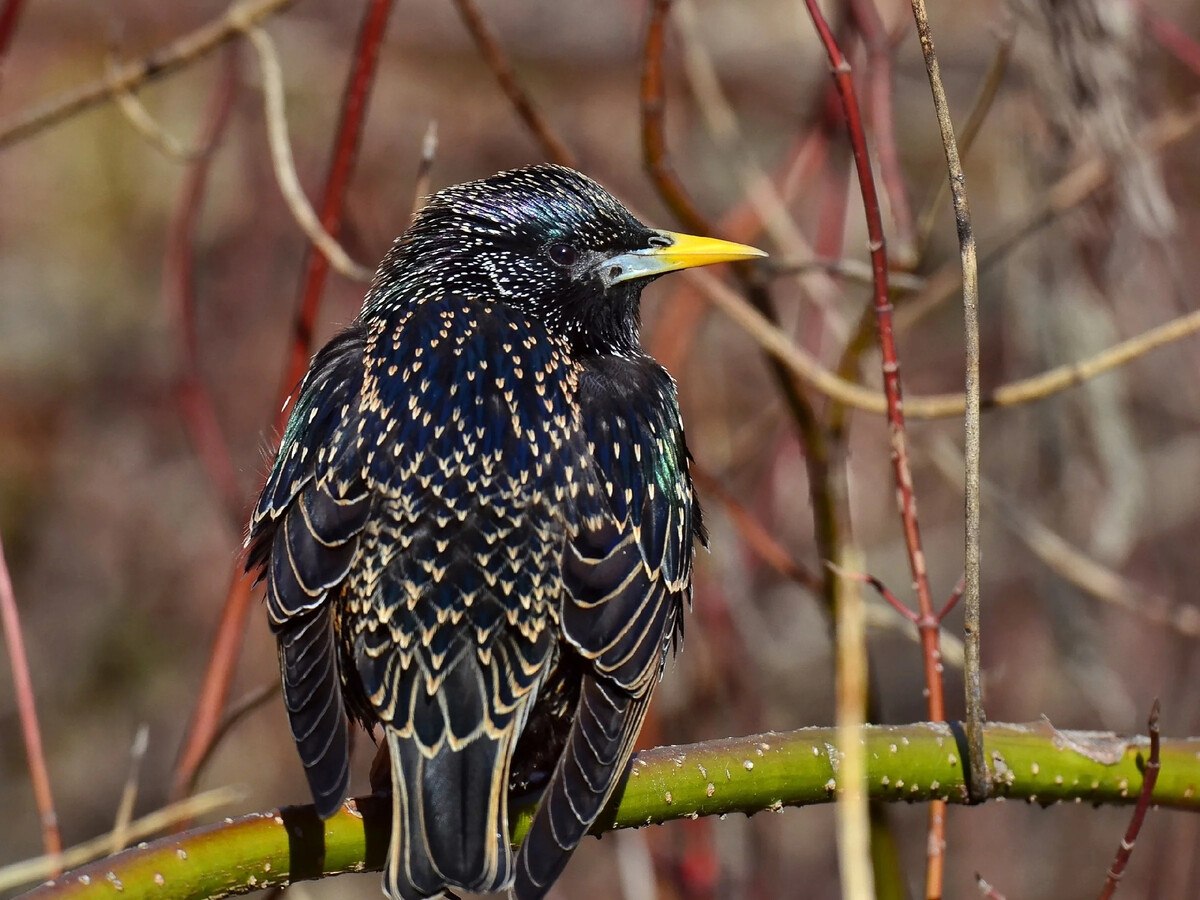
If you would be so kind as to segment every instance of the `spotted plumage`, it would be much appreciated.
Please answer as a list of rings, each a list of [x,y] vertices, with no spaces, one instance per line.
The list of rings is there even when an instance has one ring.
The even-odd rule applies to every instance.
[[[750,248],[648,229],[594,182],[568,169],[543,164],[450,188],[436,194],[382,262],[358,319],[317,354],[301,386],[275,462],[251,521],[248,557],[267,582],[267,611],[279,648],[286,709],[318,811],[330,816],[344,799],[349,781],[348,721],[380,726],[391,758],[394,819],[383,888],[388,896],[408,900],[441,895],[449,886],[484,892],[513,887],[520,900],[543,896],[620,781],[668,652],[681,634],[683,608],[690,595],[694,543],[704,538],[673,380],[638,345],[638,302],[645,282],[668,270],[759,254]],[[515,858],[508,844],[509,793],[539,799],[529,835]]]

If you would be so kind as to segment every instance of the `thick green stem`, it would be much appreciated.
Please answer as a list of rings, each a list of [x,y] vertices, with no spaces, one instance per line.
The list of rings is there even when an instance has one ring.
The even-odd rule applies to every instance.
[[[231,819],[135,848],[75,870],[27,895],[35,898],[145,896],[160,898],[218,897],[304,879],[381,867],[390,829],[390,801],[369,796],[354,801],[323,823],[308,805]],[[832,801],[837,792],[840,757],[834,728],[810,728],[647,751],[638,755],[621,794],[595,827],[597,832],[704,815],[746,814]],[[987,724],[984,745],[994,775],[989,796],[1022,799],[1045,806],[1065,801],[1116,804],[1137,801],[1149,739],[1096,732],[1057,731],[1047,723],[1019,725]],[[879,800],[968,802],[963,769],[965,737],[957,723],[865,727],[870,796]],[[1189,810],[1200,810],[1200,739],[1164,739],[1161,744],[1161,771],[1152,796],[1156,805]],[[519,840],[528,824],[530,809],[521,809],[514,818],[514,840]]]

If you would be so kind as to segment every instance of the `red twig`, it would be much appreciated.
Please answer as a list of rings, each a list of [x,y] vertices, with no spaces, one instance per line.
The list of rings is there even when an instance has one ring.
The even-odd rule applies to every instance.
[[[63,849],[39,727],[35,702],[20,620],[2,544],[0,540],[0,614],[12,671],[14,688],[33,790],[39,813],[44,848],[47,855],[59,854]]]
[[[814,592],[821,591],[821,580],[783,547],[757,517],[701,465],[693,463],[691,470],[693,478],[704,496],[720,503],[744,542],[759,558],[778,573]]]
[[[194,276],[194,250],[195,234],[207,189],[212,157],[229,120],[238,84],[238,56],[236,47],[226,48],[223,72],[210,98],[199,142],[202,152],[189,168],[180,198],[169,226],[163,270],[163,293],[175,309],[182,338],[183,366],[174,391],[185,429],[196,453],[231,516],[239,521],[243,513],[244,498],[237,482],[237,473],[227,439],[223,432],[211,393],[202,377],[196,328],[197,307]]]
[[[880,596],[902,616],[915,624],[919,618],[918,614],[905,604],[876,576],[864,573],[848,571],[827,561],[825,565],[843,577],[871,586]]]
[[[989,900],[1006,900],[1005,896],[997,889],[983,878],[980,874],[976,873],[976,882],[981,895]]]
[[[371,0],[361,25],[349,80],[344,93],[332,157],[326,178],[320,211],[320,221],[326,232],[336,238],[341,225],[346,191],[356,162],[368,102],[378,62],[379,51],[394,0]],[[280,392],[280,397],[287,398],[303,376],[309,363],[317,313],[329,269],[327,257],[307,245],[305,272],[292,332],[292,340]],[[279,433],[286,422],[288,409],[280,405],[275,427]]]
[[[1142,784],[1139,796],[1126,831],[1114,857],[1113,863],[1108,871],[1105,884],[1099,895],[1099,900],[1108,900],[1114,895],[1131,855],[1151,803],[1154,789],[1160,769],[1160,733],[1158,724],[1160,709],[1159,699],[1155,699],[1148,720],[1148,728],[1150,743],[1149,755],[1144,767]]]
[[[959,579],[946,603],[936,616],[939,623],[943,622],[960,600],[965,590],[965,575]]]
[[[1196,75],[1200,77],[1200,42],[1185,32],[1177,25],[1144,3],[1140,3],[1140,11],[1148,31],[1156,42]]]
[[[0,10],[0,77],[2,77],[4,62],[23,9],[25,0],[6,0]]]
[[[882,184],[887,195],[894,228],[893,241],[898,258],[908,266],[915,262],[916,252],[914,218],[896,144],[893,111],[893,46],[873,0],[850,0],[851,12],[866,47],[869,69],[870,115],[875,135]]]
[[[554,131],[518,80],[514,69],[495,36],[474,4],[473,0],[454,0],[455,5],[477,48],[516,112],[551,161],[570,167],[576,167],[574,155]]]
[[[945,712],[938,618],[934,615],[925,557],[922,546],[907,445],[899,362],[893,330],[893,310],[889,299],[887,254],[878,197],[869,159],[861,116],[850,68],[815,0],[805,0],[811,18],[828,55],[833,78],[843,105],[866,218],[873,275],[873,303],[876,312],[893,468],[899,511],[918,603],[917,626],[920,634],[924,664],[928,714],[932,721],[945,721]],[[926,897],[940,897],[942,892],[945,833],[945,803],[936,801],[931,803],[926,880]]]
[[[218,732],[244,638],[245,626],[251,605],[253,577],[243,572],[243,557],[239,554],[202,684],[174,773],[173,792],[177,796],[187,793]],[[367,8],[359,30],[350,76],[343,96],[339,123],[319,217],[325,230],[336,237],[347,185],[354,165],[381,43],[393,0],[373,0]],[[323,255],[310,249],[281,393],[285,399],[303,375],[310,352],[317,308],[329,266]],[[287,411],[281,401],[275,429],[281,432]]]

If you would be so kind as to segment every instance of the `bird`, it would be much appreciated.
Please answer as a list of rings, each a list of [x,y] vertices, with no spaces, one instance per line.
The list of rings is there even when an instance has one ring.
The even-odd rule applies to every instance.
[[[266,611],[278,648],[286,713],[319,816],[334,815],[349,791],[351,725],[378,731],[391,768],[392,825],[383,879],[384,895],[403,900],[511,890],[518,900],[543,898],[624,777],[653,691],[682,636],[684,612],[691,602],[694,547],[708,542],[693,485],[675,380],[640,346],[640,297],[644,285],[673,270],[767,255],[747,245],[648,228],[597,182],[567,167],[538,163],[443,189],[431,197],[381,261],[357,318],[316,353],[302,381],[248,529],[246,566],[266,584]],[[508,840],[511,801],[537,803],[529,831],[515,854]]]

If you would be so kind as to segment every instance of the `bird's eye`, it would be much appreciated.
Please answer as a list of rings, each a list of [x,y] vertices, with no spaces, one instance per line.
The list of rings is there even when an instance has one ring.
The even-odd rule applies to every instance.
[[[552,262],[556,265],[565,268],[573,266],[577,262],[578,256],[578,252],[572,245],[561,242],[557,242],[550,245],[547,249],[547,254]]]

